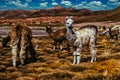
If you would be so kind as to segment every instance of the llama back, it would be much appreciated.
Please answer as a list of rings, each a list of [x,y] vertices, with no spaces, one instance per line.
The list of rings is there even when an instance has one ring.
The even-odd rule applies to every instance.
[[[98,31],[98,27],[94,25],[85,25],[87,26],[83,26],[78,29],[81,30],[86,29],[93,30],[96,32],[97,35]]]
[[[21,34],[21,28],[18,26],[14,26],[16,25],[12,26],[11,25],[10,36],[9,34],[11,41],[10,45],[12,45],[10,46],[18,44],[20,42]]]
[[[61,39],[66,38],[66,28],[65,28],[58,30],[52,34],[50,34],[54,36],[53,39]],[[59,36],[58,37],[58,35],[59,35]]]

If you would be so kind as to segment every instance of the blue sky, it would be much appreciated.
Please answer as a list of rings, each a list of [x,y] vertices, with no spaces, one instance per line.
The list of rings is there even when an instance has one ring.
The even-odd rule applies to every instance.
[[[78,9],[86,8],[92,10],[108,10],[113,9],[119,6],[120,6],[120,0],[0,0],[0,10],[10,10],[14,9],[15,11],[15,9],[26,10],[43,9],[45,9],[50,8],[54,6],[58,5],[68,8],[68,7],[72,7]]]

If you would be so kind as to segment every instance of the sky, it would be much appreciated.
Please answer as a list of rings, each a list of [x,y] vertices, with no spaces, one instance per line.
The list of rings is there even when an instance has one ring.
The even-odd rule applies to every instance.
[[[0,10],[19,10],[17,9],[22,10],[34,10],[39,9],[37,10],[42,9],[47,9],[57,5],[62,6],[66,8],[72,7],[73,8],[77,9],[81,9],[85,8],[96,11],[99,10],[110,10],[115,8],[119,6],[120,6],[120,0],[0,0]]]

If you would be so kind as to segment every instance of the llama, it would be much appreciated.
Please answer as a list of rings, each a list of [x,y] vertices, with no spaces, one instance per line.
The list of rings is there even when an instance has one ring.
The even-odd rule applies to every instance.
[[[11,27],[8,38],[11,38],[7,41],[5,41],[7,42],[3,44],[7,45],[6,44],[10,39],[10,46],[12,50],[12,63],[15,68],[17,65],[17,58],[19,55],[19,57],[21,64],[24,64],[22,65],[26,64],[26,61],[28,57],[28,51],[32,57],[35,62],[36,58],[36,52],[31,41],[32,37],[32,33],[31,30],[26,26],[28,25],[24,25],[19,24],[15,25],[11,25]]]
[[[111,35],[113,39],[118,40],[118,39],[120,35],[120,25],[114,25],[111,29],[110,33],[111,33],[110,37]]]
[[[51,27],[52,26],[47,27],[49,26],[46,26],[46,31],[49,35],[51,39],[52,38],[54,41],[54,42],[53,46],[54,44],[53,48],[55,51],[57,44],[60,46],[60,50],[64,49],[63,48],[62,44],[64,40],[65,41],[67,42],[67,49],[70,50],[69,47],[69,46],[66,36],[66,28],[61,29],[54,32]]]
[[[66,19],[66,24],[67,34],[67,38],[70,44],[73,44],[74,48],[73,57],[74,55],[73,60],[73,64],[79,64],[80,63],[81,55],[82,46],[84,45],[88,45],[90,49],[91,55],[91,62],[97,61],[96,60],[96,51],[95,47],[96,41],[96,36],[98,31],[97,30],[97,26],[91,25],[84,26],[80,28],[80,29],[75,31],[72,25],[73,23],[73,22],[72,18],[68,17]]]
[[[118,38],[120,34],[120,25],[114,25],[116,26],[106,27],[105,30],[100,34],[102,35],[107,33],[110,39],[110,41],[118,40]]]
[[[8,47],[7,44],[10,40],[10,38],[9,33],[4,39],[3,37],[2,43],[2,47]]]

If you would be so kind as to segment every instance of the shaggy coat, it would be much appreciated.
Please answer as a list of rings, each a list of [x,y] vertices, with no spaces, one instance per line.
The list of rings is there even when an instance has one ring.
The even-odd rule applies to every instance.
[[[15,66],[16,68],[17,64],[17,57],[18,55],[21,63],[21,64],[25,64],[28,57],[28,53],[30,53],[34,60],[36,60],[36,52],[33,46],[31,41],[32,37],[32,33],[30,29],[31,28],[29,28],[25,25],[18,24],[16,25],[12,25],[10,30],[8,38],[9,36],[10,40],[9,38],[10,42],[10,46],[12,50],[12,60],[13,66]]]
[[[80,28],[80,29],[76,31],[72,28],[69,28],[74,26],[72,26],[73,20],[71,18],[67,18],[69,19],[66,19],[66,23],[67,33],[68,40],[70,43],[71,45],[72,43],[75,49],[73,53],[74,59],[73,60],[73,64],[79,64],[80,62],[81,51],[83,46],[84,45],[88,45],[90,49],[91,55],[91,62],[96,61],[96,51],[95,47],[96,41],[97,30],[97,26],[91,25],[84,26]]]
[[[10,36],[8,35],[7,37],[3,38],[2,43],[2,47],[8,47],[7,44],[10,40]]]
[[[53,47],[54,51],[56,47],[58,44],[61,50],[62,50],[63,46],[62,48],[63,41],[66,41],[67,43],[67,47],[69,51],[69,46],[66,36],[66,28],[61,29],[54,32],[53,31],[51,27],[50,26],[48,27],[47,25],[46,30],[46,32],[49,34],[50,38],[54,40],[54,45],[53,43],[54,46]]]

